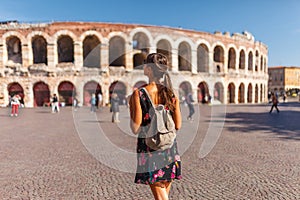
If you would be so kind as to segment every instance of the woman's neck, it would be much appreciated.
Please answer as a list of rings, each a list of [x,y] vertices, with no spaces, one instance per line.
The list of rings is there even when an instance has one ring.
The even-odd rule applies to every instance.
[[[161,84],[159,80],[160,79],[154,78],[149,77],[149,84]]]

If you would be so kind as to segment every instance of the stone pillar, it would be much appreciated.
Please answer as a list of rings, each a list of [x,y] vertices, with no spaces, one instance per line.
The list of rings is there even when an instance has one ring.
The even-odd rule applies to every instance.
[[[238,86],[235,86],[235,89],[234,94],[235,92],[234,103],[237,104],[238,104],[239,88]]]
[[[210,50],[208,54],[208,64],[207,62],[208,66],[208,70],[209,74],[213,74],[217,72],[216,71],[214,68],[213,53],[214,52]]]
[[[239,57],[240,55],[237,51],[236,53],[235,65],[235,69],[236,73],[239,73]]]
[[[192,51],[191,56],[191,71],[193,74],[197,74],[197,51],[195,50],[196,51]]]
[[[74,44],[74,60],[75,68],[77,69],[81,69],[83,66],[83,52],[82,43],[78,41],[75,41]]]
[[[179,69],[178,64],[178,50],[177,49],[173,49],[171,50],[172,54],[172,71],[174,72],[178,72],[178,67]]]
[[[109,51],[108,44],[103,43],[102,45],[101,43],[100,54],[100,65],[101,71],[109,71],[108,66],[109,68]]]
[[[227,74],[228,72],[228,52],[224,52],[224,60],[223,65],[224,73]]]
[[[57,48],[56,44],[51,42],[52,43],[48,43],[47,48],[47,52],[48,56],[47,54],[48,67],[53,68],[55,68],[58,62],[58,59]]]
[[[0,69],[3,68],[4,68],[5,57],[4,56],[4,49],[6,47],[2,44],[2,40],[0,38]],[[1,69],[0,72],[1,74]]]
[[[22,44],[22,66],[27,68],[28,67],[30,62],[29,59],[29,51],[28,44]]]
[[[223,95],[223,104],[228,104],[228,95],[227,97],[228,93],[228,86],[225,82],[224,86]]]
[[[104,83],[102,89],[103,101],[104,105],[108,105],[110,101],[108,100],[110,100],[109,97],[109,85],[110,87],[109,83],[105,82]]]
[[[248,74],[248,56],[245,52],[245,74]]]
[[[133,49],[131,43],[127,43],[129,42],[125,43],[125,61],[126,65],[125,67],[126,71],[132,71],[133,69]]]

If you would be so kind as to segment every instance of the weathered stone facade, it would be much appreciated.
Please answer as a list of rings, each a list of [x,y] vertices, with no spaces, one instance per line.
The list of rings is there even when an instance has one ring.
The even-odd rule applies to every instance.
[[[234,34],[215,32],[214,34],[203,32],[166,27],[126,24],[78,22],[61,22],[38,24],[20,24],[16,22],[10,23],[1,23],[0,28],[0,104],[7,105],[9,96],[14,93],[21,93],[24,98],[25,106],[29,107],[47,105],[52,94],[57,93],[62,101],[68,105],[72,103],[72,99],[75,95],[81,103],[88,104],[91,93],[103,93],[104,104],[109,103],[109,95],[114,89],[119,95],[122,100],[132,93],[133,89],[142,85],[147,82],[142,69],[143,60],[148,53],[157,52],[164,53],[170,60],[170,72],[174,88],[182,98],[189,90],[199,102],[206,102],[209,95],[213,102],[219,101],[223,103],[257,103],[266,101],[268,78],[267,66],[268,56],[268,49],[266,45],[258,41],[248,32]]]

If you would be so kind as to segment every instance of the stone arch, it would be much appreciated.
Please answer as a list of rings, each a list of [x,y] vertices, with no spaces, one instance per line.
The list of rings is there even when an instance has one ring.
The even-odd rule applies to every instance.
[[[232,82],[228,84],[227,97],[227,102],[230,103],[235,103],[235,86],[233,82]]]
[[[222,83],[221,82],[217,82],[216,84],[215,82],[214,89],[214,99],[220,101],[222,103],[224,103],[224,88]]]
[[[126,67],[125,58],[125,53],[126,55],[125,48],[125,39],[119,36],[113,36],[109,41],[109,66],[115,66],[119,67],[122,66]]]
[[[238,96],[238,102],[241,103],[245,103],[244,95],[245,93],[245,88],[244,83],[242,83],[239,85]]]
[[[48,84],[42,81],[38,81],[40,82],[36,82],[33,86],[34,105],[34,107],[47,106],[45,105],[50,106],[50,92]]]
[[[96,96],[97,97],[100,92],[102,95],[102,90],[100,84],[95,81],[89,81],[86,83],[85,84],[83,88],[83,105],[90,105],[90,101],[92,94],[95,94]]]
[[[157,42],[156,46],[157,50],[156,48],[157,53],[160,53],[164,55],[168,58],[168,61],[169,69],[173,68],[172,67],[172,49],[171,45],[169,41],[165,39],[162,39]]]
[[[197,72],[209,72],[209,50],[207,46],[203,43],[202,43],[198,46],[197,51]]]
[[[16,36],[10,36],[6,38],[6,44],[7,56],[7,60],[13,62],[13,63],[17,63],[22,64],[22,44],[20,38]]]
[[[253,54],[251,50],[248,54],[248,71],[253,71]]]
[[[86,31],[81,34],[79,40],[80,38],[80,42],[83,43],[84,39],[86,39],[86,37],[91,36],[95,36],[100,42],[101,43],[107,43],[107,40],[104,38],[103,37],[99,32],[91,30],[87,31]]]
[[[224,64],[224,48],[222,46],[218,45],[217,44],[214,48],[214,55],[213,59],[214,57],[214,62],[220,63]]]
[[[260,71],[263,72],[264,71],[263,66],[263,55],[261,55],[260,60]]]
[[[150,44],[148,36],[144,33],[142,32],[138,32],[134,34],[132,38],[132,46],[134,54],[133,55],[133,63],[134,69],[143,69],[143,64],[146,57],[149,53],[150,49]]]
[[[205,81],[202,81],[202,82],[198,84],[198,88],[197,92],[198,90],[197,94],[198,92],[197,96],[198,102],[200,102],[204,104],[205,103],[209,103],[209,95],[210,97],[208,85]]]
[[[257,49],[255,52],[255,71],[258,71],[259,57],[259,53]]]
[[[20,83],[16,82],[11,82],[13,83],[9,83],[7,87],[7,90],[10,97],[11,97],[16,94],[20,94],[18,95],[22,98],[24,98],[24,90],[22,86],[21,87]]]
[[[120,103],[122,105],[127,100],[126,95],[127,88],[125,84],[123,82],[119,81],[115,81],[110,85],[109,90],[109,96],[110,98],[112,93],[116,93],[118,96],[120,100],[119,104]]]
[[[57,47],[58,59],[58,63],[74,63],[74,40],[68,35],[60,35],[57,40]]]
[[[181,83],[180,82],[179,89],[179,98],[181,101],[184,100],[187,95],[192,92],[192,86],[190,82],[186,81],[185,81]]]
[[[191,71],[191,58],[192,60],[191,51],[191,46],[186,42],[182,42],[179,44],[178,51],[178,63],[179,71]]]
[[[46,65],[48,64],[48,60],[47,55],[48,55],[47,48],[47,41],[43,36],[39,35],[36,35],[32,37],[31,42],[32,51],[33,59],[33,64],[38,64],[42,63]]]
[[[250,103],[252,103],[252,99],[253,97],[252,96],[253,90],[251,82],[248,86],[247,98],[247,102]]]
[[[214,71],[218,73],[220,72],[224,72],[224,51],[225,47],[221,44],[218,43],[214,46],[213,51],[213,55],[214,67],[215,67]]]
[[[143,37],[147,38],[147,43],[148,43],[146,47],[148,48],[152,46],[153,42],[152,34],[150,33],[148,29],[141,27],[137,27],[139,28],[136,28],[132,30],[131,31],[129,35],[129,40],[133,42],[134,41],[137,34],[142,34],[143,36]],[[143,44],[139,44],[138,46],[144,46]],[[141,42],[143,43],[146,41]]]
[[[255,103],[258,103],[258,98],[259,90],[258,92],[259,89],[257,84],[255,84]]]
[[[228,54],[228,69],[235,69],[236,63],[236,52],[234,48],[232,46],[230,49],[229,47]]]
[[[100,60],[101,54],[100,56],[101,50],[101,43],[99,39],[96,35],[88,35],[84,38],[83,43],[83,65],[84,67],[93,68],[100,68]]]
[[[263,102],[264,97],[263,99],[264,95],[263,84],[260,84],[260,102]]]
[[[58,87],[59,101],[67,106],[72,106],[73,98],[75,95],[76,97],[76,89],[73,83],[69,81],[62,81],[59,85]]]
[[[245,69],[245,65],[246,57],[245,58],[246,54],[245,56],[245,51],[242,49],[239,54],[239,69]]]

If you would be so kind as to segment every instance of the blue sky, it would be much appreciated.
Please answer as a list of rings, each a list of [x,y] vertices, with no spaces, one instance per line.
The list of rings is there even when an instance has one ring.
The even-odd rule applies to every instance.
[[[63,21],[82,21],[111,22],[132,23],[139,24],[162,25],[173,27],[181,27],[184,29],[190,29],[209,32],[219,31],[232,33],[237,32],[249,31],[254,35],[255,39],[267,44],[269,48],[269,66],[300,66],[300,1],[296,0],[209,0],[195,0],[191,1],[173,0],[153,0],[149,1],[125,0],[114,1],[96,0],[74,1],[56,0],[45,1],[31,0],[0,0],[0,21],[11,20],[17,20],[21,22],[40,22]]]

